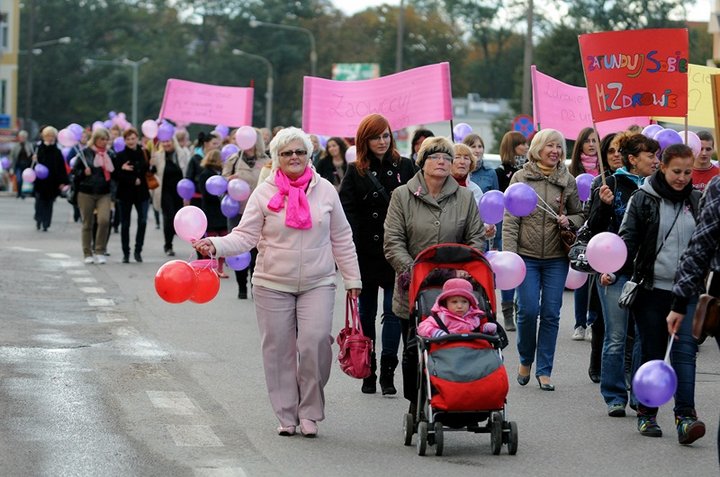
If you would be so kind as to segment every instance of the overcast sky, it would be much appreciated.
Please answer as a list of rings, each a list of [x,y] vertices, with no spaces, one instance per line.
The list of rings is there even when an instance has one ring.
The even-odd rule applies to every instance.
[[[333,0],[333,3],[340,9],[349,15],[353,14],[366,8],[383,4],[399,5],[400,0],[366,0],[362,1],[354,0]],[[692,21],[708,21],[710,13],[712,0],[691,0],[687,2],[688,6],[688,19]]]

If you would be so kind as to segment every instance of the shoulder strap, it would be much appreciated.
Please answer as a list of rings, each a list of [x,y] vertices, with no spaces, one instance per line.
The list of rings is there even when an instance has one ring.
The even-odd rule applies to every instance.
[[[390,198],[385,189],[374,174],[372,170],[368,169],[367,171],[367,175],[373,184],[373,185],[386,202],[390,203]]]
[[[436,312],[432,312],[431,315],[432,317],[436,322],[440,329],[449,334],[450,334],[449,330],[445,324],[439,317]]]

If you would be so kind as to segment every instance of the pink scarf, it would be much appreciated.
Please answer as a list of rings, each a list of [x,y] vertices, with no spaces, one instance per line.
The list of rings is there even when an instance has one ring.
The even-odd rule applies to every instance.
[[[581,156],[580,156],[583,167],[586,173],[590,174],[595,177],[599,174],[598,161],[598,156],[591,156],[581,153]]]
[[[110,181],[110,175],[114,170],[114,166],[110,158],[105,149],[94,147],[95,154],[93,166],[96,167],[102,167],[104,175],[106,181]]]
[[[285,224],[289,227],[304,230],[312,228],[312,220],[305,190],[313,176],[311,168],[307,167],[302,175],[297,180],[290,180],[279,168],[275,174],[275,183],[278,188],[278,192],[272,197],[268,204],[268,209],[274,212],[278,212],[285,206],[283,198],[287,197],[287,203]]]

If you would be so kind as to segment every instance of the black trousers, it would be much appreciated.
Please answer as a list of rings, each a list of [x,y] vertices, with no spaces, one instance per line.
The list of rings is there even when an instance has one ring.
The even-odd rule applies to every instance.
[[[48,199],[42,198],[38,195],[35,196],[35,219],[39,229],[41,227],[45,230],[49,228],[51,224],[53,211],[53,207],[55,199]]]

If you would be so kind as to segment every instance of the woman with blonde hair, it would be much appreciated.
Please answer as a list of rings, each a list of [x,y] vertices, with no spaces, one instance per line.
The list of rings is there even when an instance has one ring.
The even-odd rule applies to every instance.
[[[46,126],[41,133],[41,140],[33,157],[35,161],[48,169],[48,176],[42,179],[38,177],[34,184],[35,206],[35,217],[38,230],[47,231],[51,224],[52,219],[54,202],[60,192],[69,182],[64,160],[61,151],[56,145],[57,131],[53,126]]]

